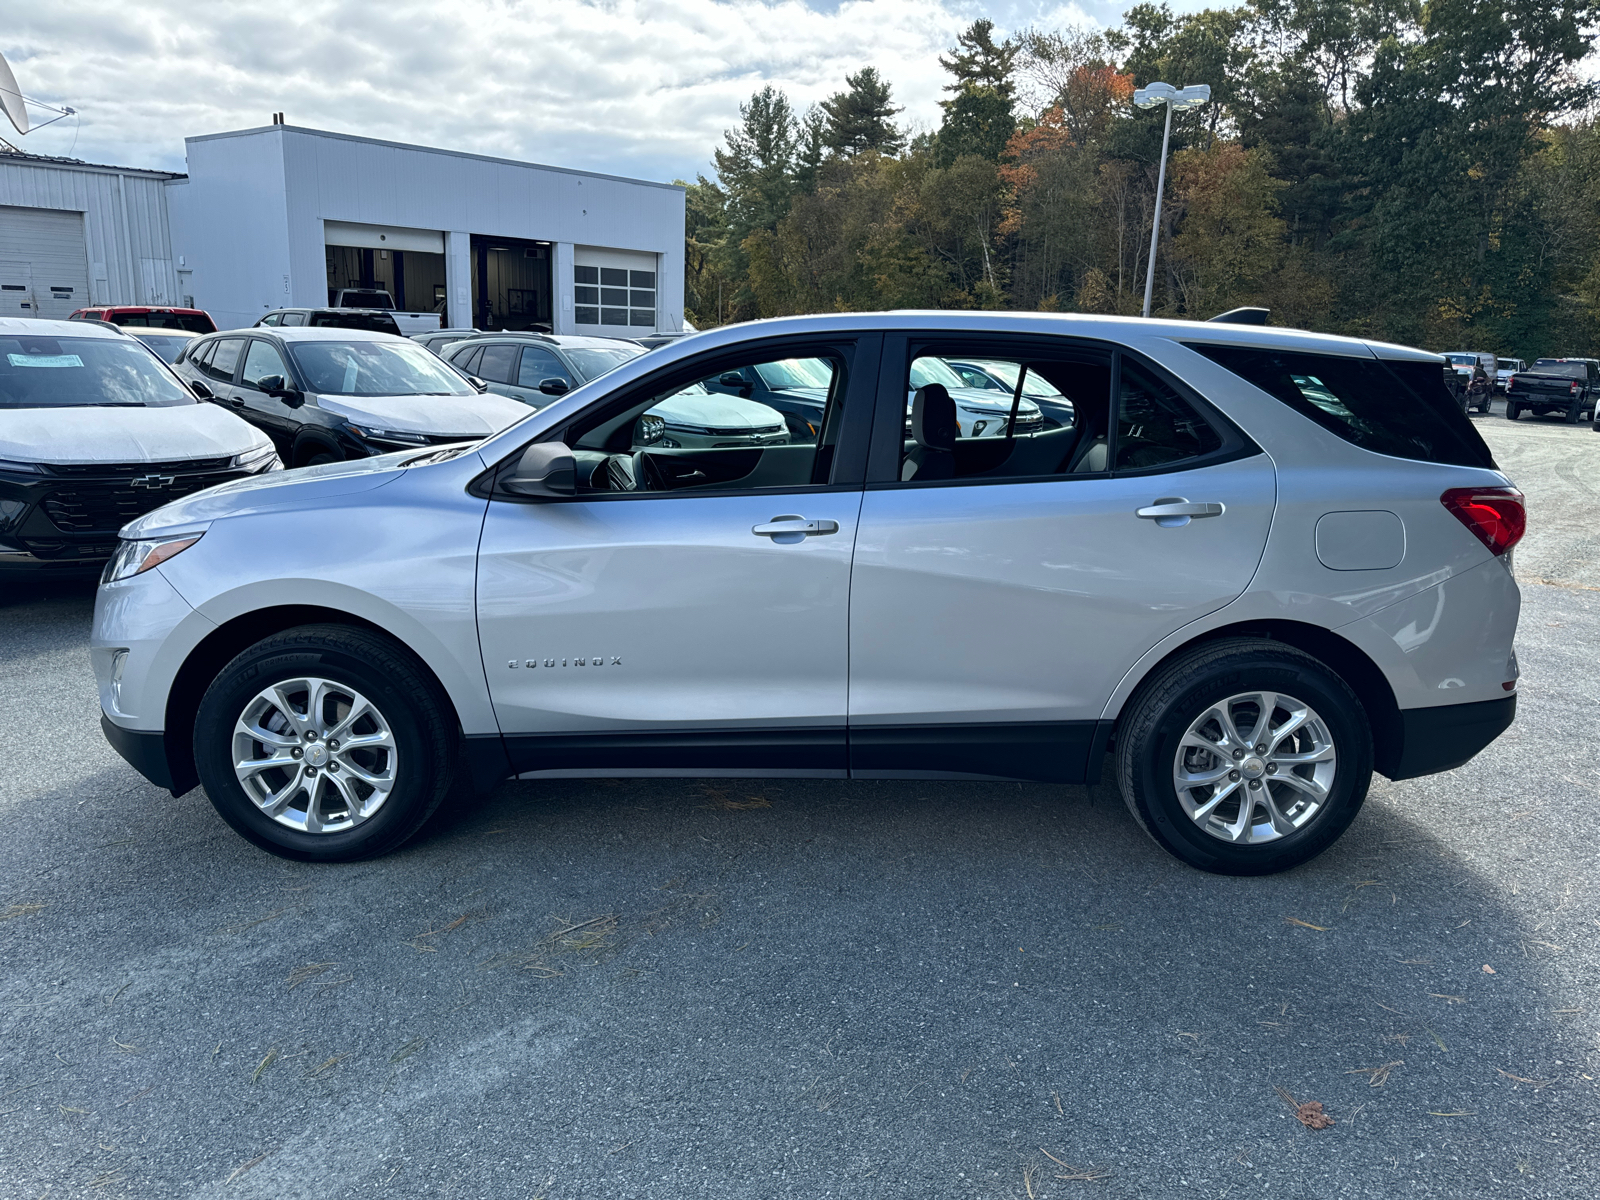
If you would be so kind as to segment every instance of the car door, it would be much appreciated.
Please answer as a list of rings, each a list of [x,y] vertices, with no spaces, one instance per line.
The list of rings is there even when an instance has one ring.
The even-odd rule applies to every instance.
[[[480,547],[477,600],[483,663],[500,726],[516,770],[769,771],[844,774],[850,569],[875,384],[878,337],[869,334],[718,352],[672,366],[593,403],[558,432],[577,458],[578,493],[529,503],[496,491],[488,506]],[[643,414],[715,370],[733,369],[802,352],[828,362],[833,373],[825,429],[819,441],[803,445],[667,448]]]
[[[544,381],[554,379],[562,381],[568,390],[577,385],[573,375],[551,350],[543,346],[525,345],[522,349],[515,386],[508,393],[535,408],[545,407],[563,393],[545,394],[539,387]]]
[[[267,376],[277,376],[293,387],[294,378],[278,346],[264,338],[251,338],[245,352],[237,383],[229,390],[231,399],[236,402],[235,410],[271,437],[286,461],[301,423],[297,414],[298,410],[282,397],[270,395],[261,388],[260,381]]]
[[[850,731],[852,773],[867,775],[937,772],[1081,782],[1104,728],[1097,727],[1113,689],[1140,657],[1175,630],[1227,604],[1245,590],[1263,551],[1275,500],[1272,462],[1233,426],[1164,371],[1115,347],[987,337],[926,340],[886,338],[877,423],[852,577]],[[908,379],[919,357],[940,355],[1012,362],[1039,375],[1072,403],[1066,422],[1012,438],[956,437],[953,399],[944,386],[917,389],[912,438],[900,434]],[[937,405],[947,407],[950,428],[941,445]]]
[[[488,342],[482,348],[481,354],[476,361],[476,368],[472,373],[490,385],[488,391],[521,400],[514,386],[518,368],[520,345],[512,342]]]

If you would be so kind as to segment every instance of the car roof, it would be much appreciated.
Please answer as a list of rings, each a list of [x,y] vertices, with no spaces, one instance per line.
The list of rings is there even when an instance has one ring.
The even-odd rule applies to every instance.
[[[235,330],[223,331],[222,336],[242,336],[251,335],[272,337],[286,342],[297,341],[341,341],[364,340],[397,342],[411,344],[411,339],[389,332],[327,326],[267,326]]]
[[[71,336],[86,336],[108,338],[122,338],[130,335],[119,330],[113,330],[98,322],[85,320],[62,320],[39,318],[0,317],[0,334],[66,337]]]
[[[87,304],[75,311],[86,311],[91,310],[126,313],[166,312],[205,315],[205,310],[178,306],[160,305],[117,305]]]

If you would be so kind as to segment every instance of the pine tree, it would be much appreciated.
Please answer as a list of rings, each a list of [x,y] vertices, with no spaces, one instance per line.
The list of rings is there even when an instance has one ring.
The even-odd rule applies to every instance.
[[[838,156],[848,157],[870,150],[889,155],[898,154],[905,140],[891,118],[903,109],[892,104],[890,85],[880,77],[873,67],[869,66],[845,78],[849,89],[835,94],[821,105],[826,122],[823,134],[824,143]]]
[[[940,103],[945,115],[936,140],[935,161],[945,167],[964,154],[973,154],[996,162],[1015,129],[1013,64],[1021,45],[1009,39],[996,44],[993,38],[994,23],[986,18],[977,20],[958,39],[950,58],[940,57],[940,65],[954,76],[954,82],[944,88],[954,96]]]
[[[792,107],[786,95],[769,85],[754,94],[749,102],[740,106],[741,125],[724,133],[727,148],[714,151],[718,179],[727,198],[727,213],[731,244],[738,245],[754,229],[772,229],[788,210],[793,195],[798,135],[799,131]]]

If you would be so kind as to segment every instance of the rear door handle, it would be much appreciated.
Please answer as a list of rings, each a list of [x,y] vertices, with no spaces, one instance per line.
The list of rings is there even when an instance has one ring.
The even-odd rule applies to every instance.
[[[829,519],[809,520],[799,515],[784,515],[773,518],[770,522],[753,526],[752,534],[770,537],[775,541],[786,544],[798,542],[811,535],[833,534],[839,532],[838,522]]]
[[[1190,519],[1219,516],[1225,512],[1225,505],[1217,502],[1191,502],[1182,497],[1158,499],[1153,505],[1137,509],[1135,514],[1138,518],[1153,520],[1163,527],[1180,527],[1189,523]]]

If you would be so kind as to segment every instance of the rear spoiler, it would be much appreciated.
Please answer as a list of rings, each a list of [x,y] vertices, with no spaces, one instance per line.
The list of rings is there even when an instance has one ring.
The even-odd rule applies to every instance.
[[[1271,309],[1261,307],[1242,306],[1208,318],[1208,322],[1261,326],[1266,326]]]

